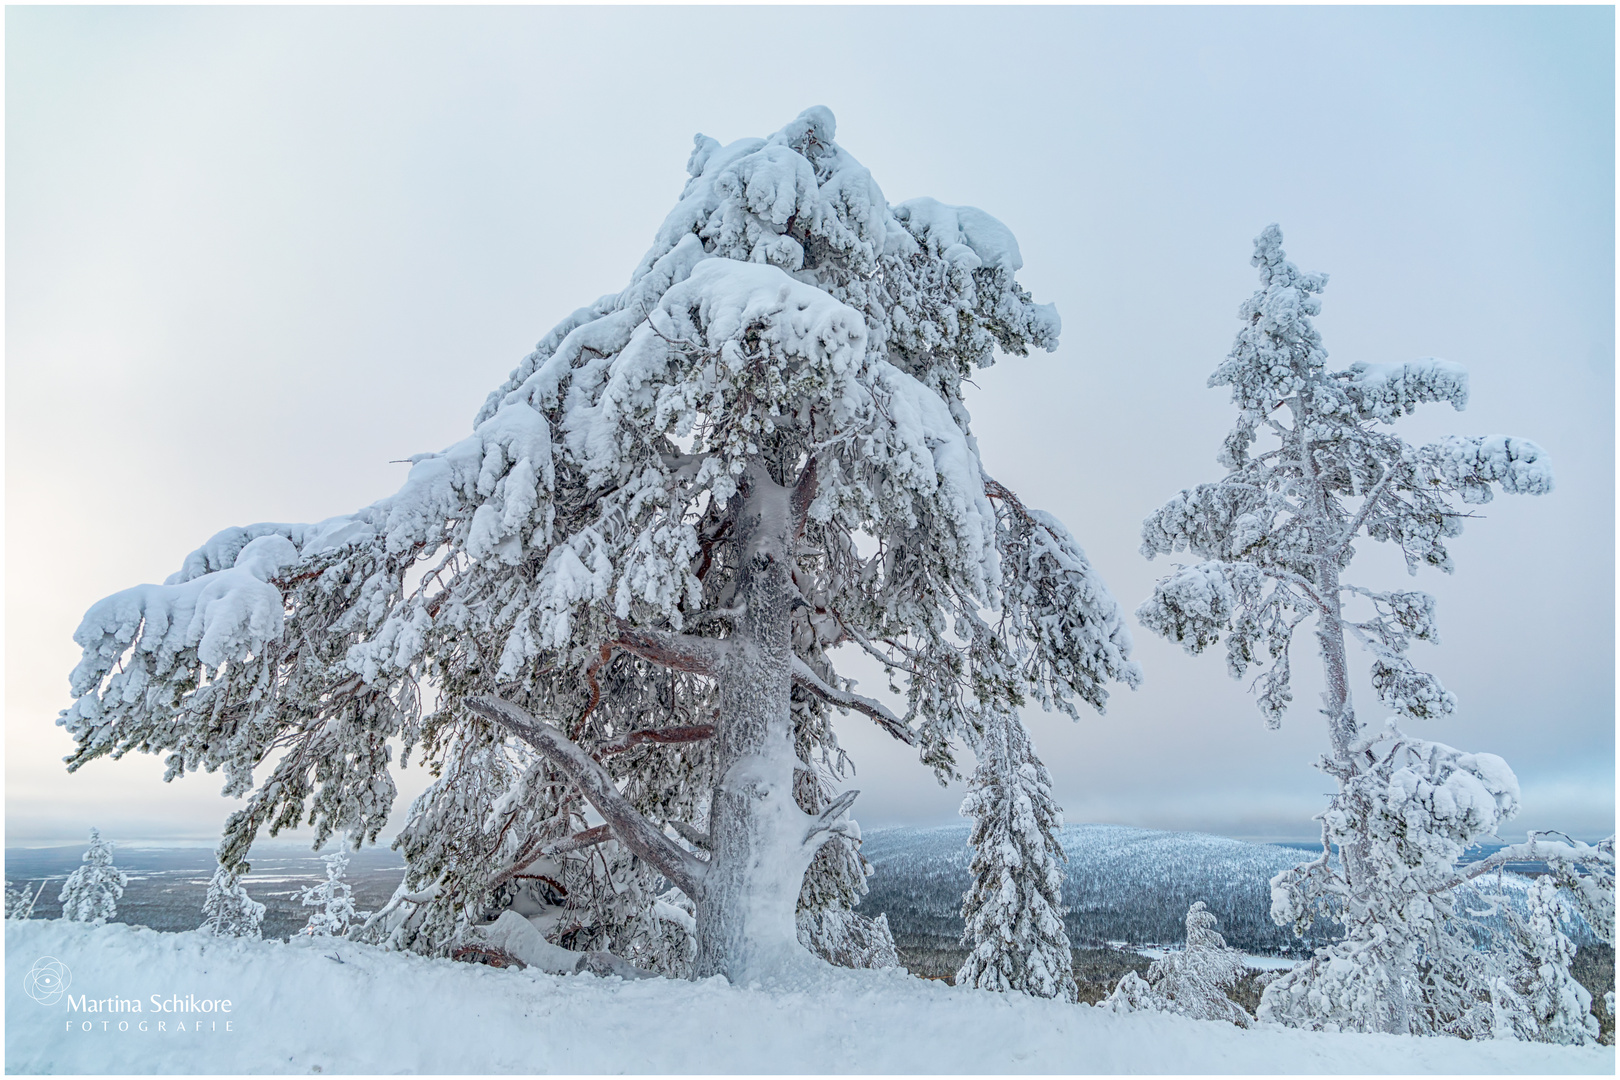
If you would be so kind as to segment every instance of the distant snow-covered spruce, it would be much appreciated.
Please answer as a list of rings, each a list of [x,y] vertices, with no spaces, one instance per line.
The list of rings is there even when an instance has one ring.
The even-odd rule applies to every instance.
[[[1258,1018],[1308,1028],[1480,1037],[1509,1034],[1546,1041],[1587,1041],[1598,1034],[1585,991],[1567,975],[1572,948],[1562,933],[1562,905],[1571,904],[1605,942],[1614,939],[1614,845],[1535,838],[1466,867],[1457,865],[1466,848],[1517,814],[1519,783],[1501,757],[1463,751],[1405,734],[1396,720],[1425,721],[1454,712],[1456,697],[1407,658],[1413,640],[1436,641],[1435,599],[1420,591],[1372,589],[1344,581],[1360,539],[1397,544],[1412,575],[1420,566],[1453,569],[1444,541],[1461,533],[1464,514],[1455,503],[1487,503],[1494,491],[1543,495],[1554,487],[1546,455],[1532,441],[1504,436],[1449,437],[1415,448],[1388,430],[1424,402],[1467,403],[1467,372],[1450,362],[1357,363],[1333,372],[1313,322],[1327,276],[1302,273],[1286,259],[1275,224],[1254,241],[1261,288],[1239,309],[1243,328],[1209,385],[1229,386],[1240,415],[1219,456],[1227,476],[1183,491],[1144,521],[1142,551],[1148,558],[1185,551],[1201,559],[1163,578],[1136,614],[1145,627],[1197,654],[1225,637],[1228,670],[1236,679],[1258,665],[1259,708],[1275,727],[1292,700],[1290,650],[1295,629],[1312,620],[1325,676],[1324,709],[1332,752],[1319,764],[1339,785],[1322,821],[1322,856],[1273,879],[1272,915],[1301,929],[1325,911],[1344,928],[1344,938],[1266,986]],[[1508,861],[1544,860],[1563,893],[1535,892],[1528,920],[1505,908],[1506,932],[1480,924],[1458,900],[1458,888]],[[1371,655],[1371,681],[1381,704],[1399,715],[1378,729],[1361,722],[1352,706],[1347,636]],[[1555,982],[1556,993],[1532,993],[1532,970]]]
[[[116,917],[117,901],[121,898],[128,883],[128,875],[112,864],[114,844],[102,838],[99,829],[91,828],[89,835],[89,845],[82,857],[82,865],[69,875],[59,895],[63,918],[71,921],[104,922]]]
[[[357,911],[350,885],[344,880],[349,860],[346,854],[339,852],[322,856],[327,879],[304,889],[300,897],[302,906],[315,908],[302,932],[311,936],[347,936],[353,921],[358,918],[363,919],[371,913]]]
[[[1060,320],[1019,286],[1020,252],[1010,230],[984,212],[920,198],[891,207],[870,174],[834,141],[833,115],[813,107],[768,139],[696,140],[683,193],[625,288],[580,309],[559,324],[488,398],[469,437],[439,453],[418,454],[400,491],[355,513],[312,524],[260,523],[217,533],[161,585],[139,585],[93,605],[74,636],[84,651],[61,722],[78,743],[70,768],[135,749],[167,754],[168,776],[223,769],[226,794],[248,799],[227,823],[218,860],[240,872],[254,836],[311,821],[317,846],[338,830],[356,842],[377,837],[394,805],[390,739],[439,770],[439,780],[413,806],[398,840],[409,866],[399,894],[360,931],[369,939],[440,956],[474,940],[503,911],[577,954],[602,951],[666,974],[774,976],[808,958],[802,943],[844,942],[847,954],[886,958],[885,932],[853,914],[866,874],[830,710],[862,712],[943,776],[955,775],[954,748],[993,715],[1027,702],[1076,715],[1080,701],[1101,709],[1112,681],[1137,684],[1124,617],[1065,527],[984,474],[962,396],[964,381],[997,356],[1056,347]],[[832,666],[835,645],[872,654],[904,685],[905,715],[853,692]]]

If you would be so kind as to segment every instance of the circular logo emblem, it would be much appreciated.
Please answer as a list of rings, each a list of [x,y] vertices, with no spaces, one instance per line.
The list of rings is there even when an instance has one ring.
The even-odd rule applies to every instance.
[[[43,1005],[52,1005],[62,998],[71,983],[71,973],[68,966],[53,957],[48,956],[38,959],[27,972],[24,981],[25,992],[32,998]]]

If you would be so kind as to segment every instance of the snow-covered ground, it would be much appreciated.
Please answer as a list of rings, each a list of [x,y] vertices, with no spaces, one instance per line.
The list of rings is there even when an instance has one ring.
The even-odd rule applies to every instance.
[[[6,1072],[186,1073],[787,1072],[928,1073],[1077,1072],[1214,1073],[1614,1073],[1614,1049],[1239,1029],[1227,1025],[1145,1013],[1119,1016],[1094,1008],[949,987],[898,972],[827,971],[798,985],[744,989],[716,979],[699,983],[549,975],[419,958],[346,943],[318,946],[214,939],[191,932],[170,934],[119,924],[102,927],[32,919],[6,922]],[[27,977],[43,957],[66,965],[67,993],[48,1005],[50,985]],[[141,1001],[143,1011],[82,1011],[79,998]],[[154,1011],[154,1002],[230,1001],[205,1012]]]

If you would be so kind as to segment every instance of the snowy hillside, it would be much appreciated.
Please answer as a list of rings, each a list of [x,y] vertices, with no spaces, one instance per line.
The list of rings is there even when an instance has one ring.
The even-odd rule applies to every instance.
[[[1614,1049],[1262,1030],[1148,1014],[1115,1015],[1089,1007],[947,987],[901,974],[830,969],[798,986],[741,989],[714,978],[700,983],[561,977],[433,960],[344,943],[313,947],[169,934],[115,924],[101,927],[38,920],[6,923],[6,1072],[297,1072],[786,1072],[1613,1073]],[[48,956],[63,962],[70,976],[67,994],[47,1005],[26,994],[29,965]],[[153,1012],[153,998],[163,1003],[230,1000],[230,1012]],[[79,1011],[78,999],[138,1001],[143,1012]]]
[[[1165,832],[1106,825],[1070,825],[1059,833],[1068,859],[1063,890],[1068,934],[1076,944],[1114,940],[1141,944],[1181,941],[1184,915],[1192,902],[1202,899],[1219,920],[1220,930],[1230,944],[1250,951],[1280,953],[1300,949],[1301,942],[1269,919],[1270,877],[1313,856],[1309,852],[1273,845],[1247,843],[1199,833]],[[968,882],[967,824],[927,829],[893,828],[867,830],[861,851],[878,868],[860,908],[865,914],[886,913],[897,940],[955,939],[961,934],[960,901]],[[1323,923],[1318,930],[1325,941],[1332,928]]]

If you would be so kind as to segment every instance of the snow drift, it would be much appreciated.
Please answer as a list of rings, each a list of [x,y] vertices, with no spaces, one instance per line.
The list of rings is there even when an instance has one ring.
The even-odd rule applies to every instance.
[[[944,986],[891,971],[824,970],[790,985],[736,987],[717,977],[699,982],[560,976],[436,960],[333,940],[294,944],[161,933],[138,927],[33,920],[6,922],[6,1069],[8,1073],[482,1072],[865,1073],[1135,1072],[1154,1073],[1614,1073],[1614,1048],[1238,1028],[1162,1014],[1114,1015],[1100,1008]],[[30,996],[29,966],[50,956],[69,971],[67,993],[48,1005]],[[231,1012],[154,1012],[153,995],[160,1001],[230,1000]],[[107,998],[142,1002],[142,1012],[79,1009]]]

